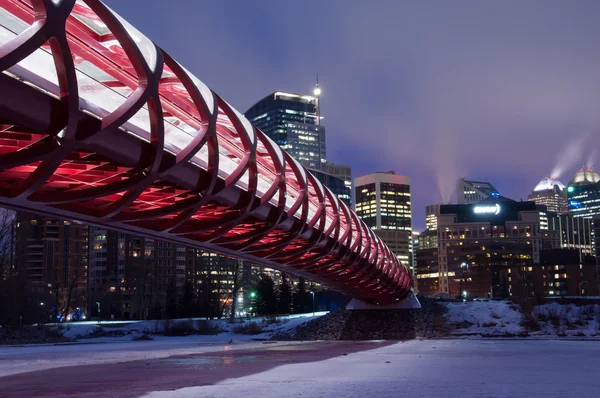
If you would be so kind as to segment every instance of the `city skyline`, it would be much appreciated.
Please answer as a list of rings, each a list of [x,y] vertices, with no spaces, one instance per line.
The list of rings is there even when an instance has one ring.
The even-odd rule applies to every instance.
[[[332,162],[352,165],[355,177],[387,169],[413,177],[415,227],[424,229],[424,206],[444,202],[441,192],[450,199],[457,178],[492,180],[503,195],[523,200],[540,179],[561,167],[565,171],[557,177],[566,182],[600,149],[593,136],[600,121],[595,104],[600,103],[600,74],[595,71],[600,63],[593,38],[598,30],[593,17],[600,11],[600,4],[584,1],[575,9],[559,2],[548,2],[542,8],[534,4],[460,2],[451,4],[390,2],[374,9],[365,3],[282,3],[266,1],[258,4],[221,2],[197,5],[190,2],[160,3],[146,8],[141,1],[120,2],[113,0],[106,3],[161,46],[168,48],[174,57],[240,110],[244,110],[269,93],[277,90],[310,93],[318,75],[322,91],[322,111],[328,132],[328,156]],[[506,165],[507,154],[520,162]],[[192,41],[198,51],[188,51]],[[155,23],[156,15],[161,15],[161,24]],[[210,40],[219,31],[219,40]]]

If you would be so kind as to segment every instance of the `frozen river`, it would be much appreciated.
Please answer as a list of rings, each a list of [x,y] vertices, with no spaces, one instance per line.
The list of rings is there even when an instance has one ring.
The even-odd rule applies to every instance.
[[[199,341],[191,338],[142,342],[60,346],[0,348],[0,389],[0,397],[46,396],[51,397],[73,396],[82,397],[225,397],[462,397],[600,397],[600,342],[588,341],[526,340],[417,340],[398,343],[386,342],[320,342],[275,344],[260,342],[228,343]]]

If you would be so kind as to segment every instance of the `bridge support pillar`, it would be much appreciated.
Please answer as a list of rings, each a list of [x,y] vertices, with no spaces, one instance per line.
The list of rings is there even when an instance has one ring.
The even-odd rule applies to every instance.
[[[404,298],[404,299],[392,304],[384,305],[379,305],[363,302],[356,299],[351,300],[346,307],[346,310],[391,310],[414,309],[420,309],[421,307],[420,303],[417,298],[412,291]]]

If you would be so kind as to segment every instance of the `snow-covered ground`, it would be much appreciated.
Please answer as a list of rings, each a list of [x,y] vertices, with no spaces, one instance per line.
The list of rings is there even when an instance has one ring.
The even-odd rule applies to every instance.
[[[532,312],[533,316],[540,325],[540,330],[532,334],[541,336],[550,335],[555,335],[565,337],[580,337],[585,338],[596,337],[600,337],[600,304],[579,306],[572,304],[549,303],[535,307]]]
[[[0,346],[0,377],[16,374],[63,367],[121,363],[142,360],[154,360],[173,356],[188,355],[227,350],[250,349],[261,347],[262,342],[250,341],[232,341],[231,343],[216,339],[209,340],[210,336],[160,337],[152,341],[118,341],[84,344],[69,344],[14,346]],[[276,345],[284,345],[292,343],[272,343]]]
[[[514,337],[545,338],[563,338],[600,339],[600,305],[583,305],[551,303],[533,307],[530,318],[525,317],[519,306],[508,301],[487,301],[489,302],[442,303],[447,309],[445,316],[450,336]]]
[[[215,335],[202,336],[207,341],[227,341],[232,338],[238,340],[250,340],[270,337],[274,332],[287,330],[326,314],[328,312],[315,312],[317,313],[295,314],[273,318],[257,317],[242,322],[238,318],[234,324],[225,319],[207,321],[222,332]],[[61,329],[62,333],[65,337],[86,341],[101,330],[105,332],[116,332],[121,331],[128,334],[121,337],[102,337],[94,338],[93,342],[129,340],[143,334],[156,335],[164,332],[165,320],[150,320],[148,321],[105,321],[100,323],[91,321],[78,322],[50,325]],[[259,324],[265,332],[257,335],[245,335],[233,333],[234,327],[254,321]],[[191,318],[187,319],[180,319],[171,321],[171,325],[177,323],[191,321],[192,323],[205,318]]]
[[[515,396],[534,397],[599,397],[600,379],[596,374],[600,364],[600,344],[593,342],[559,341],[491,340],[464,340],[424,341],[414,340],[369,351],[358,352],[317,362],[285,365],[245,377],[228,379],[213,385],[195,386],[169,391],[157,391],[145,396],[149,398],[181,398],[204,397],[220,398],[243,397],[342,397],[347,398],[373,396],[384,397],[511,397]]]
[[[521,334],[525,331],[521,325],[522,315],[517,305],[504,301],[488,301],[484,302],[462,302],[442,303],[447,309],[446,318],[449,328],[449,334],[457,336],[480,335],[509,336]]]

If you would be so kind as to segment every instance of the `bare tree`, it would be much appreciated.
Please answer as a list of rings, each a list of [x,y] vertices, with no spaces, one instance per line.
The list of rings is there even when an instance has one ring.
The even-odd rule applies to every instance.
[[[0,208],[0,277],[5,280],[6,280],[15,274],[16,270],[15,257],[15,213],[12,211],[4,208]]]
[[[247,266],[246,262],[240,261],[235,261],[234,264],[231,277],[232,277],[232,291],[230,297],[231,302],[230,311],[230,321],[233,322],[235,317],[237,302],[237,297],[243,281],[243,267]]]

